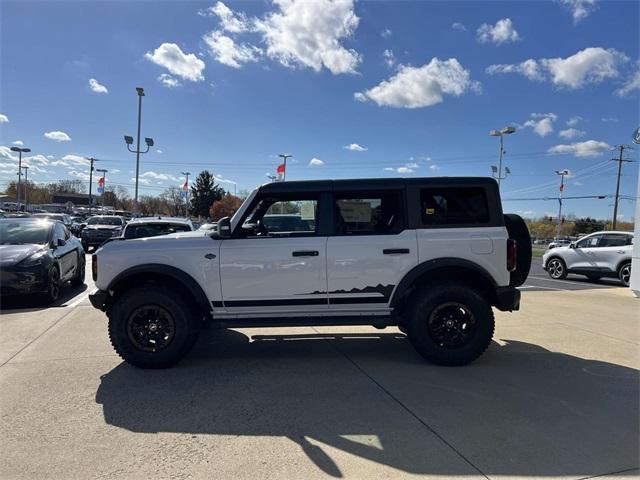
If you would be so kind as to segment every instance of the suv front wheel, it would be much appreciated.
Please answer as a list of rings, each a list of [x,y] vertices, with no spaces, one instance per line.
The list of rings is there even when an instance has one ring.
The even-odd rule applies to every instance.
[[[564,261],[559,258],[553,258],[548,261],[546,268],[549,275],[552,279],[561,280],[566,278],[567,274],[567,270]]]
[[[198,332],[197,315],[181,295],[164,288],[150,285],[136,288],[127,291],[117,298],[109,314],[109,337],[114,348],[121,358],[132,365],[142,368],[166,368],[178,363],[191,349],[197,338]]]
[[[446,284],[438,286],[427,286],[417,291],[411,304],[405,321],[409,339],[418,352],[430,362],[441,365],[456,366],[470,363],[482,355],[489,345],[494,332],[494,316],[490,305],[475,289],[457,284]]]

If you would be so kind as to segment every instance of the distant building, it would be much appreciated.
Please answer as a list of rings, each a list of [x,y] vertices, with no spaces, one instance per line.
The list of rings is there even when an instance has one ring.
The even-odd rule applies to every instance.
[[[57,204],[66,204],[70,202],[74,204],[74,206],[89,206],[89,195],[80,193],[53,193],[52,203]],[[100,197],[95,196],[97,195],[92,195],[92,205],[96,205]]]

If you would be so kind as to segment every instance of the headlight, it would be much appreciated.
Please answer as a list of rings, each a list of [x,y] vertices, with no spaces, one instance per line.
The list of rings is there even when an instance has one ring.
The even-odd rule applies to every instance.
[[[117,229],[112,231],[112,236],[120,236],[122,232],[122,229]]]
[[[21,264],[18,265],[27,267],[30,266],[34,266],[40,264],[47,253],[45,250],[43,250],[33,254],[21,262],[19,263]]]

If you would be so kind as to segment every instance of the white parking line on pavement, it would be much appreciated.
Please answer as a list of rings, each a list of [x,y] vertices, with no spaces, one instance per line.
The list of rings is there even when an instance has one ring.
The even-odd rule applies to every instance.
[[[560,291],[571,291],[567,289],[561,289],[557,288],[540,286],[530,285],[525,285],[518,288],[522,289],[533,288],[538,288],[547,290]]]
[[[550,278],[546,276],[536,275],[529,275],[528,278],[534,278],[539,280],[556,282],[565,283],[570,283],[582,286],[586,288],[608,288],[616,285],[603,285],[594,283],[580,282],[569,280],[559,280]]]
[[[86,292],[82,294],[73,302],[64,306],[71,308],[75,307],[87,299],[90,292],[86,290]]]

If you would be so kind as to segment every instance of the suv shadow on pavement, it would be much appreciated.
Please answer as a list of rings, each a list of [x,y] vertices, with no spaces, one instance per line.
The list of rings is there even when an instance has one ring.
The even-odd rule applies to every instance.
[[[49,308],[62,307],[89,288],[86,284],[79,286],[74,286],[67,283],[61,286],[59,299],[52,303],[48,303],[45,299],[38,295],[34,294],[4,297],[0,298],[0,312],[7,313],[12,310],[20,311],[22,313],[41,311],[45,310]]]
[[[638,369],[553,352],[529,343],[506,340],[492,344],[486,356],[464,368],[429,366],[409,346],[401,333],[281,335],[246,336],[234,330],[205,330],[193,352],[176,368],[165,370],[138,370],[123,363],[102,377],[95,401],[102,405],[106,423],[134,432],[172,432],[221,435],[286,437],[297,443],[313,463],[326,474],[338,478],[343,476],[336,460],[332,459],[323,444],[347,453],[406,472],[450,476],[467,474],[584,477],[614,472],[631,475],[638,466],[639,430],[638,399]]]

